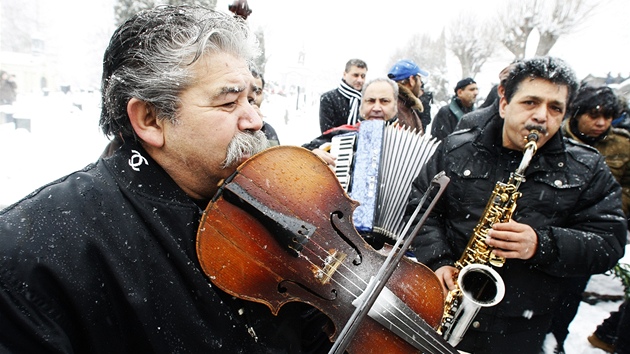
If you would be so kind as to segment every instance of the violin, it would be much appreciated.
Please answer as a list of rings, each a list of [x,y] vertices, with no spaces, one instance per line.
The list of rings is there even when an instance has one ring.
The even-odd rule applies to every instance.
[[[334,341],[354,312],[355,304],[387,257],[366,243],[353,226],[352,214],[358,203],[349,198],[328,166],[319,158],[308,150],[294,146],[278,146],[267,149],[244,162],[231,177],[225,180],[203,214],[197,236],[197,254],[203,271],[214,285],[235,297],[264,304],[276,315],[284,304],[295,301],[309,304],[328,316],[335,327],[329,338]],[[444,304],[444,293],[438,278],[428,267],[404,257],[398,264],[369,314],[360,324],[347,349],[347,353],[408,353],[415,352],[438,353],[458,353],[434,331],[441,322]]]

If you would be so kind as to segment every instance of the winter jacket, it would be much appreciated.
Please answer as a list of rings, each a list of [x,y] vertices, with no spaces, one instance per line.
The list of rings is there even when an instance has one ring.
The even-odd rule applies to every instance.
[[[425,91],[422,96],[419,97],[423,107],[423,111],[420,114],[420,120],[421,120],[424,132],[427,133],[427,128],[432,120],[431,110],[431,106],[433,102],[433,93],[431,92]]]
[[[480,309],[478,330],[499,332],[519,330],[516,325],[511,327],[498,319],[517,320],[526,317],[550,314],[560,291],[560,277],[585,276],[610,270],[623,254],[626,237],[626,221],[621,210],[621,190],[601,156],[593,149],[563,138],[558,131],[555,136],[537,151],[525,172],[525,181],[520,186],[521,197],[517,201],[516,210],[512,217],[515,221],[530,225],[539,236],[536,254],[530,260],[508,259],[502,268],[494,268],[503,278],[506,289],[504,299],[496,306]],[[452,134],[443,141],[414,182],[407,214],[414,210],[432,178],[443,170],[451,181],[411,246],[418,260],[434,270],[446,265],[451,265],[463,255],[474,228],[479,221],[496,183],[508,181],[510,174],[516,170],[522,159],[523,152],[503,148],[501,142],[502,119],[493,119],[482,129],[461,130]]]
[[[350,100],[342,95],[337,88],[336,88],[321,95],[320,100],[319,112],[320,130],[323,133],[331,129],[348,123],[348,116],[350,112]]]
[[[457,124],[454,131],[465,129],[476,128],[482,129],[487,123],[494,119],[501,119],[499,112],[499,103],[497,99],[492,105],[472,111],[463,115]]]
[[[605,157],[606,163],[615,177],[622,187],[622,191],[623,209],[626,215],[630,217],[630,133],[624,129],[616,128],[611,128],[602,139],[597,141],[593,146],[601,154]],[[579,142],[585,143],[569,129],[570,123],[573,118],[569,118],[563,122],[562,131],[566,136]]]
[[[441,140],[454,131],[456,126],[463,115],[472,111],[474,109],[464,107],[461,103],[460,99],[456,97],[453,97],[449,104],[440,108],[433,120],[431,132],[431,136]]]
[[[271,353],[308,352],[300,349],[301,329],[311,323],[311,312],[301,310],[305,305],[294,303],[282,309],[279,317],[274,317],[266,306],[235,299],[213,286],[200,269],[196,254],[196,235],[202,210],[175,183],[139,145],[125,144],[109,157],[47,185],[0,213],[0,352],[33,353]]]

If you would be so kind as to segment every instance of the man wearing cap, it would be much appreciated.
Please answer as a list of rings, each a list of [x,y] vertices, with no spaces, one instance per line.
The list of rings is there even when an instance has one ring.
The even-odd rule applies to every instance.
[[[319,112],[320,126],[321,133],[333,128],[343,125],[353,125],[357,123],[359,118],[359,107],[361,100],[361,91],[365,82],[365,79],[368,68],[366,63],[362,60],[358,59],[351,59],[346,64],[342,79],[338,87],[321,95]]]
[[[423,82],[422,77],[428,77],[429,73],[421,69],[417,64],[406,58],[395,63],[393,67],[389,70],[388,77],[397,82],[399,88],[398,101],[398,122],[402,125],[407,126],[424,134],[426,127],[430,122],[430,115],[428,120],[424,119],[422,113],[424,109],[423,105],[419,98],[423,92]]]
[[[475,102],[478,92],[478,88],[476,82],[471,78],[466,78],[459,81],[455,88],[455,95],[447,106],[441,107],[434,119],[431,131],[431,135],[439,140],[441,140],[454,131],[456,126],[463,115],[473,111]]]

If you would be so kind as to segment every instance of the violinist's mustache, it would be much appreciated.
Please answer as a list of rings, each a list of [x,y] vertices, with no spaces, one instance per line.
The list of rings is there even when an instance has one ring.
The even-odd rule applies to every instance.
[[[266,136],[262,131],[258,130],[259,131],[239,131],[230,142],[227,148],[226,158],[221,166],[225,168],[236,164],[242,162],[243,158],[252,156],[257,153],[262,151],[269,145]]]

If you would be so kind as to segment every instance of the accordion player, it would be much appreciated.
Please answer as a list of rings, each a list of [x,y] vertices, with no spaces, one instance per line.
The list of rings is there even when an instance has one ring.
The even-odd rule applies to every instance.
[[[410,128],[388,123],[382,120],[366,120],[361,122],[359,131],[334,136],[331,142],[330,153],[338,159],[334,171],[342,186],[348,193],[350,197],[360,203],[353,215],[354,227],[378,248],[385,242],[394,243],[404,228],[402,221],[406,202],[410,192],[412,182],[428,159],[434,152],[440,142],[428,135],[421,135]]]

